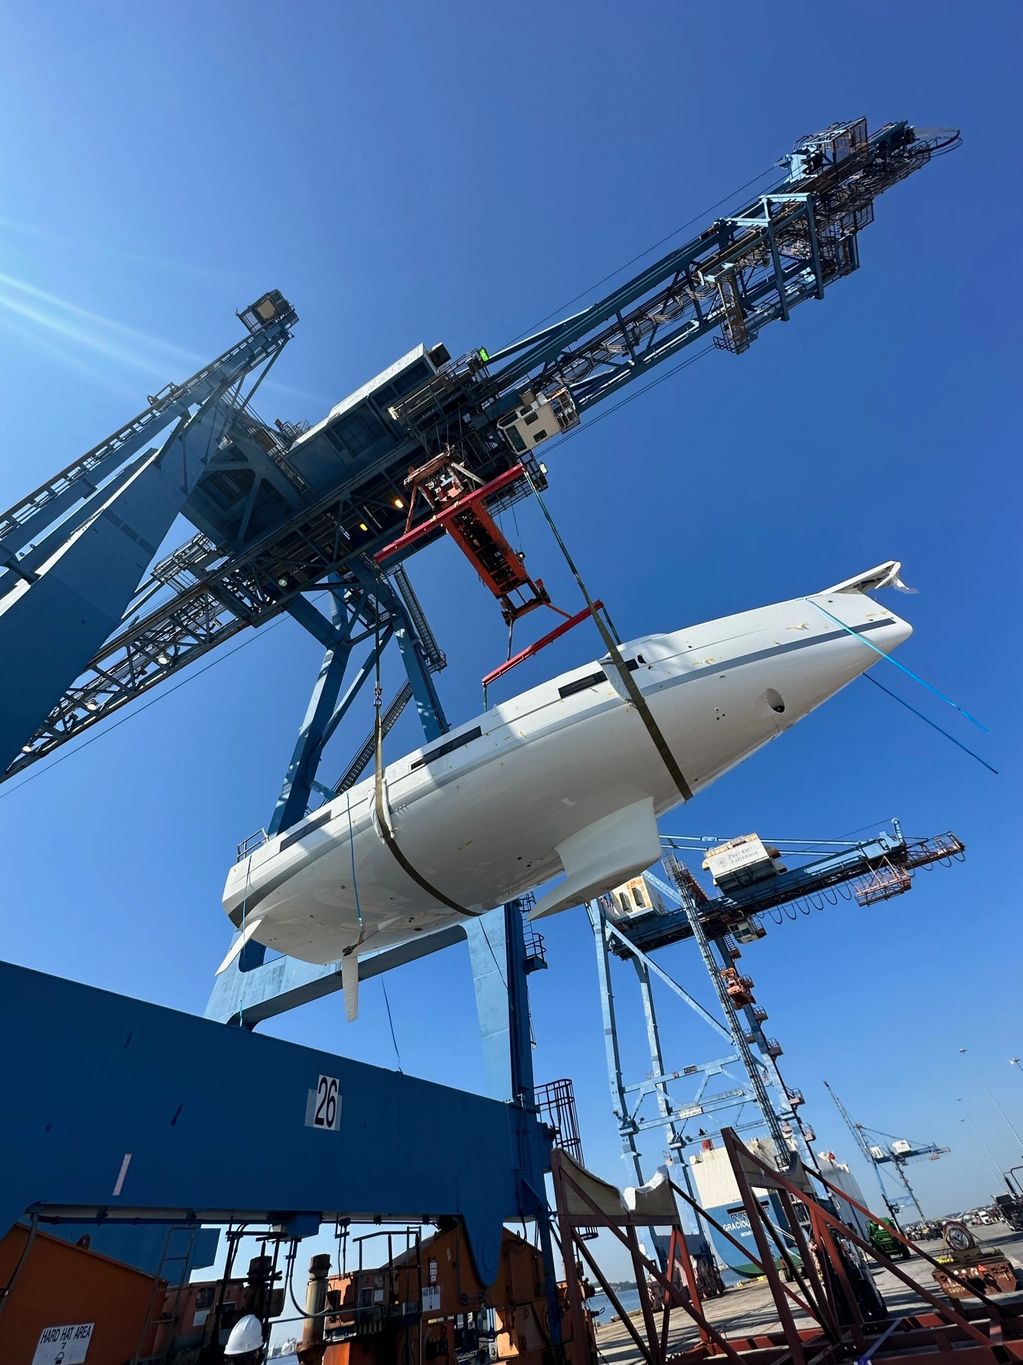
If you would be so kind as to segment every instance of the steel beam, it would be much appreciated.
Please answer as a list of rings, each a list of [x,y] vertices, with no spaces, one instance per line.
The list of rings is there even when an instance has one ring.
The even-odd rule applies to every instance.
[[[370,596],[386,611],[393,621],[395,634],[416,705],[418,715],[427,741],[435,740],[448,731],[449,725],[432,676],[430,664],[406,606],[399,593],[394,589],[386,575],[365,559],[352,565],[354,574]]]
[[[98,504],[113,498],[136,477],[139,471],[150,464],[159,447],[154,445],[147,448],[116,470],[99,488],[83,475],[61,495],[54,498],[55,510],[61,517],[59,524],[47,533],[34,519],[13,528],[0,541],[0,562],[7,572],[0,571],[0,601],[20,580],[31,584],[38,579],[41,568],[95,516]],[[174,430],[179,431],[188,414],[186,410],[179,418]]]
[[[666,1071],[652,988],[651,973],[662,978],[714,1031],[730,1041],[729,1032],[641,951],[630,954],[636,971],[643,1005],[652,1073],[638,1084],[626,1084],[622,1064],[614,990],[612,980],[609,941],[615,931],[598,901],[587,904],[586,909],[594,937],[609,1086],[624,1159],[631,1165],[636,1184],[643,1184],[646,1178],[637,1139],[640,1132],[659,1129],[663,1132],[665,1152],[695,1201],[692,1178],[683,1152],[688,1142],[683,1132],[688,1117],[734,1109],[756,1099],[751,1088],[744,1086],[703,1099],[710,1075],[728,1075],[727,1066],[740,1060],[736,1054],[710,1062],[686,1066],[681,1072]],[[669,1084],[697,1075],[701,1077],[695,1104],[675,1108],[669,1090]],[[651,1094],[656,1098],[657,1115],[644,1119],[640,1114],[643,1104]],[[666,1264],[666,1247],[655,1237],[654,1250],[662,1269]],[[689,1225],[703,1235],[697,1220],[688,1217]]]
[[[780,1119],[771,1102],[765,1083],[765,1065],[752,1051],[742,1023],[725,987],[720,971],[701,921],[699,909],[680,876],[677,860],[671,859],[668,863],[668,870],[676,884],[678,896],[689,919],[691,929],[728,1026],[733,1044],[738,1052],[763,1119],[776,1146],[779,1158],[783,1162],[787,1160],[787,1149]]]
[[[112,473],[148,445],[159,432],[240,379],[265,360],[273,358],[290,337],[290,326],[297,320],[292,311],[284,319],[256,329],[180,385],[169,384],[164,391],[150,397],[147,408],[0,516],[0,551],[14,557],[39,536],[39,526],[53,525],[81,500],[91,495]]]
[[[510,1101],[516,1124],[519,1199],[525,1215],[535,1221],[544,1272],[544,1286],[553,1345],[557,1348],[561,1341],[561,1312],[549,1210],[544,1180],[550,1164],[550,1139],[536,1121],[532,1047],[522,901],[514,900],[466,924],[482,1043],[492,1099]]]
[[[23,1041],[6,1056],[0,1127],[0,1232],[27,1214],[46,1220],[125,1222],[281,1223],[299,1235],[334,1217],[411,1219],[456,1215],[463,1219],[480,1279],[490,1284],[499,1269],[503,1220],[534,1216],[522,1188],[524,1139],[535,1156],[547,1150],[543,1131],[526,1106],[500,1102],[194,1017],[4,963],[0,965],[0,1030]]]
[[[619,940],[626,950],[624,955],[637,959],[658,977],[711,1029],[728,1042],[732,1041],[731,1032],[662,968],[659,964],[652,959],[625,934],[622,928],[614,924],[605,916],[604,921],[607,934]]]
[[[525,950],[522,940],[522,913],[517,900],[466,923],[463,927],[468,944],[489,1093],[494,1099],[506,1099],[532,1092],[533,1083],[529,1019],[524,970]],[[509,973],[508,962],[522,958],[521,970]]]
[[[641,1157],[636,1140],[636,1127],[629,1110],[620,1049],[615,1002],[605,927],[606,919],[597,901],[587,903],[586,908],[594,938],[607,1069],[613,1112],[616,1119],[623,1156],[632,1166],[637,1186],[644,1183]]]
[[[246,946],[249,951],[237,952],[216,975],[205,1013],[206,1018],[252,1029],[269,1019],[342,989],[341,961],[319,966],[285,956],[266,961],[262,945],[251,943]],[[363,981],[462,941],[465,937],[463,926],[457,925],[424,935],[398,947],[359,955],[359,977]]]
[[[353,648],[352,632],[359,623],[354,604],[348,608],[338,593],[335,599],[334,641],[326,649],[286,775],[267,832],[271,838],[305,818],[314,788],[325,745],[371,676],[382,652],[391,637],[390,626],[384,629],[339,702],[338,698]]]
[[[666,1138],[666,1153],[673,1159],[684,1143],[681,1131],[675,1127],[673,1110],[667,1083],[658,1020],[651,985],[650,973],[647,964],[638,957],[633,957],[633,963],[637,978],[646,1026],[647,1038],[652,1067],[651,1083],[654,1088],[658,1110]]]
[[[679,1152],[686,1142],[676,1124],[686,1109],[673,1110],[667,1087],[670,1082],[700,1074],[702,1078],[699,1093],[701,1100],[709,1075],[726,1074],[725,1066],[740,1059],[735,1055],[709,1063],[688,1065],[681,1071],[665,1072],[659,1032],[650,989],[650,973],[662,980],[674,993],[723,1039],[731,1043],[731,1034],[657,964],[638,951],[630,954],[636,966],[647,1023],[647,1036],[653,1073],[638,1084],[626,1085],[622,1066],[615,1000],[610,968],[609,939],[619,936],[618,928],[608,920],[598,901],[586,905],[595,943],[609,1082],[624,1157],[632,1164],[637,1183],[646,1180],[635,1135],[649,1129],[660,1128],[665,1131],[665,1147]],[[732,1107],[753,1098],[752,1092],[743,1088],[709,1100],[700,1110]],[[639,1115],[644,1101],[652,1095],[657,1099],[658,1116],[643,1120]]]

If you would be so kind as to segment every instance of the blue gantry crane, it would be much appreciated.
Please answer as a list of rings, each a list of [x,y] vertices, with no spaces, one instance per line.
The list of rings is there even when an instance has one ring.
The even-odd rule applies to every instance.
[[[482,576],[501,594],[509,554],[488,535],[488,515],[546,482],[537,447],[575,427],[592,408],[704,339],[736,355],[748,349],[763,328],[858,268],[860,231],[872,221],[876,196],[958,143],[958,133],[921,131],[902,121],[871,133],[863,118],[800,140],[778,182],[588,307],[496,352],[478,348],[452,361],[445,346],[417,346],[313,425],[260,422],[240,382],[264,362],[273,364],[297,317],[280,293],[269,293],[241,315],[249,335],[192,379],[154,395],[146,411],[0,517],[0,655],[6,704],[0,723],[0,763],[11,776],[98,724],[238,632],[287,611],[324,644],[327,656],[270,826],[279,830],[301,818],[314,792],[315,768],[345,683],[353,642],[396,637],[428,739],[448,728],[432,678],[442,661],[423,638],[421,612],[374,558],[389,547],[388,570],[451,528],[451,505],[439,516],[436,493],[459,479],[468,491],[457,508],[484,513],[466,537]],[[152,563],[169,525],[180,512],[197,528],[190,541]],[[321,589],[328,593],[327,613],[309,601]]]

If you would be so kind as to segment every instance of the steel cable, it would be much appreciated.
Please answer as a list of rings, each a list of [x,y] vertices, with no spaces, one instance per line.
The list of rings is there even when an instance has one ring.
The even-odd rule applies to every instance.
[[[560,316],[563,311],[647,256],[691,226],[704,219],[707,214],[729,202],[761,180],[776,173],[776,168],[772,166],[764,170],[717,201],[695,215],[606,275],[600,278],[532,324],[512,339],[511,345],[543,327],[545,323]]]

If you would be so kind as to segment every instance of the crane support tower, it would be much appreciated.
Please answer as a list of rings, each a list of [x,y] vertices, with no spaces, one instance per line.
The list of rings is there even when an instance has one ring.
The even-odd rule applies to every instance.
[[[495,487],[478,512],[489,516],[546,482],[537,447],[574,427],[595,406],[704,338],[735,355],[746,351],[762,329],[858,268],[860,231],[872,221],[876,197],[958,143],[958,133],[920,131],[905,121],[887,124],[871,134],[863,118],[799,140],[780,181],[582,310],[493,353],[479,347],[453,361],[445,346],[416,346],[314,425],[261,422],[242,390],[247,376],[272,364],[291,334],[296,312],[280,293],[268,293],[240,315],[248,335],[192,378],[155,394],[142,413],[0,516],[0,654],[5,705],[0,724],[0,762],[7,776],[21,771],[167,680],[240,631],[287,611],[321,642],[328,654],[272,822],[277,829],[301,819],[314,791],[322,746],[355,693],[339,700],[352,649],[362,639],[396,638],[427,737],[448,728],[432,680],[440,663],[423,638],[421,614],[374,560],[389,545],[388,571],[446,531],[425,503],[407,520],[408,474],[442,457],[457,464],[473,488]],[[153,564],[159,546],[178,513],[197,528],[190,540]],[[310,592],[327,590],[328,613],[311,603]]]

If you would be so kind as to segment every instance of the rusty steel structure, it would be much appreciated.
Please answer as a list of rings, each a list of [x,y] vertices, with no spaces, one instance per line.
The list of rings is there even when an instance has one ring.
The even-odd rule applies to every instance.
[[[881,1365],[917,1365],[931,1357],[947,1359],[949,1352],[970,1365],[1003,1365],[1023,1358],[1023,1317],[1013,1304],[997,1303],[976,1283],[970,1287],[976,1303],[949,1302],[874,1247],[826,1207],[829,1196],[837,1196],[874,1222],[875,1214],[792,1155],[787,1167],[770,1165],[747,1148],[731,1128],[721,1133],[757,1248],[755,1262],[769,1287],[778,1325],[731,1331],[708,1319],[684,1237],[672,1238],[673,1255],[682,1262],[663,1269],[642,1251],[637,1230],[654,1226],[680,1228],[678,1213],[672,1218],[667,1196],[681,1200],[729,1241],[737,1240],[670,1178],[636,1192],[630,1204],[559,1152],[552,1159],[558,1216],[567,1272],[568,1332],[582,1330],[587,1289],[578,1263],[584,1263],[620,1312],[626,1330],[645,1365],[699,1365],[713,1358],[738,1365],[830,1365],[856,1360]],[[640,1291],[638,1322],[626,1312],[594,1252],[577,1234],[583,1220],[604,1230],[628,1254]],[[887,1270],[918,1302],[915,1306],[890,1309],[874,1284],[871,1268]],[[773,1191],[784,1209],[791,1238],[782,1236],[762,1204],[763,1191]],[[939,1261],[895,1230],[893,1236],[937,1272],[944,1272]]]
[[[590,1365],[596,1358],[591,1318],[584,1314],[577,1322],[578,1335],[553,1332],[545,1293],[543,1264],[540,1252],[515,1231],[504,1230],[497,1275],[489,1285],[477,1276],[462,1230],[454,1225],[424,1238],[419,1227],[384,1229],[353,1239],[350,1252],[355,1265],[324,1268],[327,1256],[316,1257],[311,1265],[306,1305],[316,1305],[317,1317],[307,1317],[303,1340],[297,1352],[300,1365],[384,1365],[405,1361],[469,1361],[514,1362],[518,1365],[547,1365],[557,1359],[568,1365]],[[564,1290],[558,1301],[559,1329],[565,1317]]]

